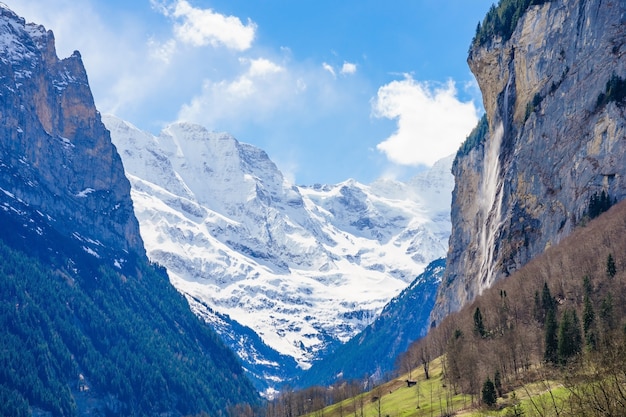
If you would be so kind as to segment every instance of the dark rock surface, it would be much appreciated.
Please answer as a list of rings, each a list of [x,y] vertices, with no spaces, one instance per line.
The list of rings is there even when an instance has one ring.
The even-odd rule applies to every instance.
[[[56,54],[53,33],[40,26],[27,23],[4,6],[0,5],[0,121],[0,190],[0,201],[6,210],[17,201],[42,214],[59,233],[84,241],[85,249],[101,256],[104,248],[118,248],[123,252],[145,254],[130,197],[130,185],[125,176],[121,160],[96,109],[80,54],[76,51],[68,58],[60,60]]]

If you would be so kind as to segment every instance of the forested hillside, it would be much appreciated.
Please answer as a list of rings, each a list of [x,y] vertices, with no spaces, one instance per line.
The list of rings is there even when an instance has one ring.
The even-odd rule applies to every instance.
[[[486,383],[497,381],[497,394],[504,394],[509,390],[531,381],[556,380],[567,388],[567,404],[557,404],[545,415],[624,415],[626,411],[626,396],[623,390],[626,378],[626,203],[619,203],[597,218],[587,222],[557,246],[551,248],[510,277],[502,280],[459,312],[449,316],[425,338],[411,346],[402,360],[418,367],[424,360],[444,355],[444,376],[454,393],[470,394],[476,403],[484,401],[482,394]]]
[[[156,265],[149,265],[140,259],[121,270],[114,270],[79,248],[73,248],[70,239],[38,240],[25,229],[17,227],[2,216],[3,232],[17,249],[9,247],[3,238],[0,242],[0,405],[0,416],[28,416],[32,410],[44,410],[55,416],[75,416],[90,412],[112,415],[154,415],[165,412],[175,415],[190,415],[204,411],[214,415],[227,415],[227,408],[239,402],[258,403],[258,397],[233,354],[219,341],[215,334],[191,312],[184,298],[172,287],[164,270]],[[58,247],[60,251],[50,251],[49,247]]]

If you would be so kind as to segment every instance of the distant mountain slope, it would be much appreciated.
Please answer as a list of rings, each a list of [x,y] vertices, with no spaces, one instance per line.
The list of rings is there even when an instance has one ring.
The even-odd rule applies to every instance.
[[[224,342],[240,359],[248,376],[257,390],[267,397],[272,398],[277,391],[276,387],[282,386],[285,381],[289,381],[301,372],[293,357],[281,354],[270,347],[251,329],[242,325],[225,315],[216,312],[200,300],[187,296],[192,311],[208,323],[221,337]]]
[[[170,125],[156,137],[112,116],[104,116],[104,120],[123,159],[127,175],[131,182],[135,209],[150,258],[166,266],[171,280],[178,289],[209,307],[254,330],[266,344],[282,354],[292,356],[305,369],[330,346],[350,339],[374,319],[390,299],[398,294],[431,261],[446,254],[449,225],[449,204],[452,187],[449,157],[406,184],[383,179],[368,186],[350,180],[340,184],[299,187],[289,184],[265,152],[225,134],[210,133],[200,126],[182,123]]]
[[[405,352],[410,344],[427,333],[429,325],[429,316],[435,301],[437,290],[445,269],[445,259],[441,258],[430,263],[422,274],[418,277],[400,294],[389,302],[374,322],[345,344],[339,346],[324,358],[316,363],[299,378],[297,385],[303,387],[315,385],[330,385],[340,379],[360,379],[366,376],[380,377],[396,368],[395,360],[399,354]]]
[[[27,24],[0,2],[0,231],[0,416],[156,415],[179,416],[204,412],[223,417],[230,406],[238,402],[254,403],[260,400],[233,353],[229,351],[210,328],[192,313],[184,297],[171,286],[164,269],[148,262],[133,209],[130,186],[117,153],[95,107],[79,53],[61,61],[57,58],[52,33],[37,25]]]

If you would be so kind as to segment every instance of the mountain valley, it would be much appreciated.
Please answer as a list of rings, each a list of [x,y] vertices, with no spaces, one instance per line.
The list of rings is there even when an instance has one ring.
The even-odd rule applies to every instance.
[[[500,0],[477,26],[467,60],[483,95],[485,114],[458,151],[404,182],[383,178],[367,185],[351,179],[335,184],[295,185],[288,180],[264,150],[194,123],[171,122],[155,135],[97,109],[79,51],[59,60],[52,31],[26,21],[0,2],[0,229],[0,415],[70,417],[82,415],[263,417],[357,415],[359,407],[372,415],[516,415],[569,416],[626,413],[626,342],[624,338],[626,178],[626,2],[597,0]],[[548,393],[552,402],[545,406],[536,399]],[[400,396],[406,409],[393,408]]]
[[[336,185],[297,186],[290,184],[262,150],[238,141],[230,135],[212,133],[197,125],[172,124],[156,137],[112,116],[103,116],[121,156],[131,185],[135,209],[149,257],[167,268],[172,283],[192,301],[192,308],[209,322],[216,322],[215,311],[258,333],[264,343],[280,354],[293,358],[280,363],[231,345],[250,370],[264,362],[267,366],[261,378],[255,378],[259,384],[278,383],[300,371],[290,364],[294,359],[300,368],[306,369],[325,352],[356,335],[375,319],[388,301],[399,293],[422,272],[430,261],[445,255],[449,226],[448,209],[452,186],[450,170],[451,156],[406,183],[382,179],[368,186],[350,180]],[[217,326],[233,339],[232,328]]]

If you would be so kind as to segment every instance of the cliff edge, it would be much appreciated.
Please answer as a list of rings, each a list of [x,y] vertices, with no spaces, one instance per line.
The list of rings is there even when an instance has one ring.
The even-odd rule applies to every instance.
[[[4,4],[0,3],[0,129],[0,191],[0,203],[7,213],[31,212],[38,213],[43,222],[62,235],[79,241],[85,250],[97,256],[124,256],[124,252],[146,256],[130,196],[130,184],[125,176],[121,160],[96,109],[80,54],[76,51],[70,57],[60,60],[56,55],[54,35],[42,26],[28,23],[16,15]]]
[[[483,95],[486,116],[459,152],[453,166],[455,181],[452,205],[452,229],[445,273],[431,318],[434,325],[445,315],[458,309],[500,279],[518,269],[549,246],[557,243],[588,217],[590,204],[601,196],[611,201],[622,200],[626,194],[626,109],[626,4],[622,1],[584,0],[529,1],[504,1],[492,8],[478,30],[469,52],[468,63],[477,80]]]

